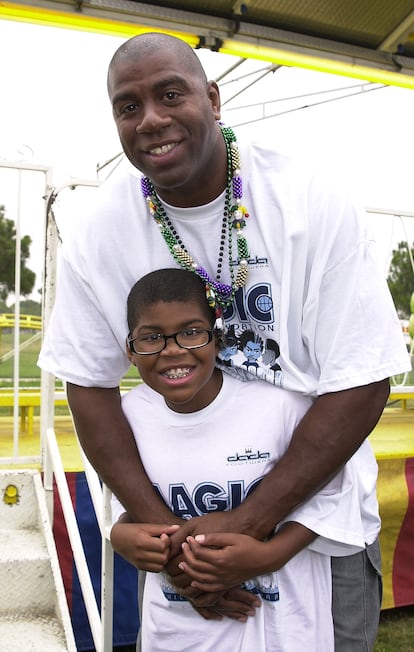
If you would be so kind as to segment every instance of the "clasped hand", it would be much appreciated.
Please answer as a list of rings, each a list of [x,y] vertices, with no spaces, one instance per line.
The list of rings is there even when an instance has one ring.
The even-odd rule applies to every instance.
[[[204,618],[217,620],[225,616],[245,622],[248,616],[253,616],[261,603],[258,597],[239,587],[242,582],[258,574],[260,557],[259,548],[264,545],[249,536],[224,533],[195,534],[198,524],[206,524],[206,518],[186,522],[183,526],[175,525],[140,524],[119,522],[114,525],[111,532],[111,541],[114,549],[132,564],[141,570],[152,572],[166,572],[177,591],[191,602],[194,607]],[[192,530],[194,535],[187,533]]]

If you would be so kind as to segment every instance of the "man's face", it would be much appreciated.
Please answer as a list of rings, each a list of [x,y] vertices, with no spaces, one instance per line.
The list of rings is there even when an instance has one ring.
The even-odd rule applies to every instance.
[[[137,57],[129,56],[121,57],[112,65],[108,79],[108,88],[114,116],[122,146],[128,158],[144,175],[149,177],[160,194],[167,202],[180,206],[200,205],[211,200],[222,191],[226,165],[224,143],[216,123],[220,115],[219,92],[214,82],[206,82],[190,67],[179,60],[177,54],[164,48],[160,48],[155,52]]]

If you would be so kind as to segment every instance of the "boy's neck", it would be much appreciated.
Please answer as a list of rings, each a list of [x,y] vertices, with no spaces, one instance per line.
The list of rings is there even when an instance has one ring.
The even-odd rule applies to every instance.
[[[195,396],[189,401],[184,403],[176,402],[172,402],[164,399],[167,406],[172,411],[183,414],[195,413],[209,406],[217,397],[221,390],[223,382],[223,378],[222,371],[216,367],[207,385]]]

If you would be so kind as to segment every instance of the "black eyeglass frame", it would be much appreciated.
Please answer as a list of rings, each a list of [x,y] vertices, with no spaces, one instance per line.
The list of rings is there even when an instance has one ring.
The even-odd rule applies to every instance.
[[[127,343],[130,353],[134,355],[153,355],[161,353],[166,348],[168,339],[173,339],[179,348],[182,348],[186,350],[190,350],[202,348],[210,343],[211,343],[215,329],[203,329],[195,328],[193,329],[187,329],[181,330],[172,334],[166,335],[160,333],[156,333],[159,338],[164,340],[164,344],[160,350],[148,352],[136,352],[134,343],[137,339],[141,339],[142,336],[131,338],[131,333],[128,334]],[[208,334],[208,340],[203,344],[184,346],[177,341],[177,335],[191,331],[204,332]]]

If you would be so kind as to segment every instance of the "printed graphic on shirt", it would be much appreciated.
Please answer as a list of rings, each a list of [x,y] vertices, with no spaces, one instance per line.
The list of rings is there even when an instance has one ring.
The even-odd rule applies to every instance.
[[[240,587],[249,591],[250,592],[260,596],[264,600],[271,602],[275,602],[279,601],[279,589],[277,583],[277,574],[275,572],[271,574],[259,576],[243,583]]]
[[[236,451],[235,453],[228,456],[227,459],[227,465],[236,463],[241,464],[247,464],[260,463],[266,460],[270,460],[270,453],[267,451],[261,451],[258,449],[254,450],[250,447],[246,447],[243,452]]]
[[[277,573],[260,576],[247,581],[241,584],[241,588],[245,589],[251,593],[259,596],[264,600],[268,602],[275,602],[279,601],[279,588],[277,584]],[[168,602],[186,602],[189,600],[177,593],[165,574],[161,572],[160,577],[160,585],[164,596]]]
[[[160,574],[160,584],[163,594],[167,601],[172,602],[189,602],[186,598],[177,593],[172,585],[168,580],[166,575],[162,571]]]
[[[274,307],[270,284],[261,283],[247,289],[241,288],[236,292],[234,304],[227,309],[224,314],[228,330],[224,344],[218,353],[217,363],[220,368],[232,375],[248,381],[252,376],[266,381],[277,386],[283,386],[283,375],[282,368],[278,361],[280,354],[279,344],[277,340],[279,336],[279,329],[275,318]]]
[[[213,482],[201,482],[196,485],[192,492],[185,483],[170,483],[168,487],[168,496],[164,495],[159,485],[155,482],[153,486],[160,496],[168,505],[175,515],[183,519],[188,519],[206,514],[215,511],[226,511],[234,509],[251,494],[263,478],[259,477],[247,484],[242,480],[234,480],[228,481],[226,486]],[[268,460],[268,454],[263,453],[261,458],[257,458],[258,452],[252,452],[252,463],[260,462],[265,464]],[[237,461],[236,456],[230,455],[227,461]],[[246,456],[244,463],[250,463]]]

